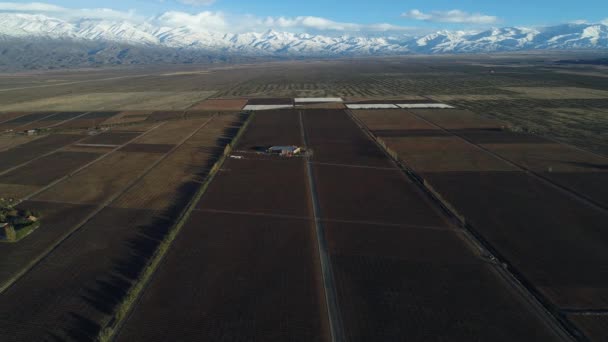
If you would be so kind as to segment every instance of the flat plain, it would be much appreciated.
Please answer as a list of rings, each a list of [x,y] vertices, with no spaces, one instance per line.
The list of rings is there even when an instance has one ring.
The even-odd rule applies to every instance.
[[[92,340],[112,338],[116,340],[183,341],[377,341],[606,341],[605,317],[608,303],[608,237],[604,228],[608,215],[608,89],[606,70],[593,65],[561,63],[562,54],[540,55],[447,56],[271,62],[214,67],[178,66],[45,72],[28,75],[1,75],[0,98],[0,198],[13,199],[17,207],[39,214],[41,226],[16,243],[0,241],[0,340]],[[341,97],[347,103],[445,103],[456,109],[389,109],[347,110],[342,103],[313,103],[288,109],[242,112],[244,105],[293,105],[295,97]],[[269,155],[265,150],[275,145],[304,147],[304,154],[292,157]]]

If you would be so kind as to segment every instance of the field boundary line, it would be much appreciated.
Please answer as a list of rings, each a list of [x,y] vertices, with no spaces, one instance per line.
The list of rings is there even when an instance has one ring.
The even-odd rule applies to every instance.
[[[344,329],[339,307],[337,291],[327,242],[324,227],[321,220],[321,214],[320,207],[312,165],[309,154],[304,161],[306,165],[308,188],[311,198],[316,235],[324,290],[331,337],[333,342],[345,342]],[[299,110],[300,131],[304,147],[308,149],[308,138],[304,126],[303,111]]]
[[[85,113],[76,116],[72,118],[67,119],[55,124],[43,127],[42,128],[46,129],[50,129],[54,127],[59,126],[63,124],[77,119],[85,115],[92,113],[92,111],[87,111],[89,112],[83,112]]]
[[[55,185],[81,172],[90,166],[106,158],[110,155],[143,136],[144,136],[150,132],[155,130],[162,126],[165,123],[160,123],[162,124],[157,125],[140,135],[120,145],[118,145],[113,149],[107,152],[102,154],[97,158],[62,177],[56,180],[42,188],[20,199],[20,203],[21,202],[28,200],[35,196],[36,196],[49,189]],[[77,145],[78,141],[81,141],[87,138],[89,136],[85,136],[85,138],[81,139],[68,145]]]
[[[112,202],[122,194],[128,190],[132,184],[130,182],[124,189],[97,206],[90,214],[74,225],[72,227],[69,231],[64,234],[34,259],[27,264],[23,268],[4,283],[0,285],[0,295],[11,287],[52,252],[52,251],[56,249],[65,241],[76,232],[80,230],[83,226]],[[118,148],[103,155],[99,158],[83,166],[69,175],[62,178],[48,185],[47,189],[74,174],[102,159],[119,148]],[[140,175],[133,181],[136,181],[144,175]],[[148,131],[151,131],[161,126],[161,124]],[[30,195],[34,196],[40,192]],[[128,141],[125,145],[129,143]]]
[[[548,140],[554,143],[566,146],[577,150],[581,152],[588,153],[604,159],[608,159],[608,155],[598,152],[586,149],[587,148],[577,146],[567,142],[559,140],[558,138],[554,138],[546,135],[540,134],[533,132],[526,132],[528,133]],[[453,104],[455,109],[466,110],[471,112],[481,117],[488,116],[492,119],[500,121],[509,124],[506,120],[500,118],[495,115],[491,114],[480,114],[476,109],[468,108],[465,106]],[[421,96],[430,100],[437,101],[432,99],[431,95],[421,95]],[[509,100],[498,100],[501,101],[516,101],[521,99],[515,99]],[[442,100],[438,102],[443,102]]]
[[[146,265],[140,273],[139,279],[135,280],[130,288],[116,307],[112,316],[105,324],[102,324],[98,335],[95,340],[100,342],[113,341],[125,322],[130,316],[137,305],[162,262],[169,251],[172,244],[182,230],[199,201],[203,197],[211,183],[231,152],[233,147],[239,140],[254,116],[254,114],[250,114],[242,124],[238,132],[231,141],[225,146],[224,151],[221,156],[214,164],[197,191],[175,221],[175,223],[160,243]],[[215,118],[217,114],[211,117]]]
[[[70,143],[62,146],[56,149],[44,154],[29,160],[4,171],[0,172],[0,176],[1,176],[17,169],[21,167],[26,166],[31,163],[42,158],[46,157],[59,151],[67,146],[78,143],[78,142],[90,137],[85,135],[80,139]],[[38,140],[43,138],[45,137],[40,138],[34,140]],[[13,148],[17,148],[19,146],[17,146]]]
[[[25,111],[25,113],[21,115],[15,116],[17,117],[7,119],[2,121],[0,121],[0,125],[10,121],[18,119],[27,115],[33,114],[34,113],[33,111],[31,112]],[[20,111],[16,111],[14,112],[18,112]]]
[[[473,142],[460,134],[456,133],[420,116],[413,112],[408,110],[407,112],[419,119],[427,123],[436,127],[446,133],[458,138],[468,144],[510,165],[523,171],[527,174],[547,185],[548,185],[570,197],[586,204],[605,213],[608,213],[608,207],[607,207],[584,194],[568,187],[560,184],[524,166],[510,160],[480,145]]]
[[[323,218],[319,218],[320,222],[337,223],[344,223],[366,225],[370,225],[386,227],[394,227],[414,229],[422,229],[448,231],[454,231],[454,229],[450,227],[404,224],[387,222],[365,221],[339,219]],[[193,209],[196,211],[214,213],[250,216],[258,216],[290,219],[307,220],[311,220],[311,218],[307,216],[303,216],[279,214],[257,212],[239,211],[216,209]]]
[[[480,250],[482,256],[489,260],[497,274],[529,303],[531,307],[540,319],[559,337],[565,341],[578,341],[577,336],[583,335],[569,322],[561,317],[559,310],[552,305],[526,281],[524,277],[504,258],[479,234],[451,204],[444,200],[438,192],[411,168],[406,165],[382,140],[376,137],[352,111],[347,110],[348,114],[359,126],[402,170],[426,195],[431,201],[436,204],[453,224],[460,228],[468,242]]]
[[[385,167],[369,166],[365,165],[349,164],[329,163],[325,162],[310,162],[315,165],[327,166],[344,167],[351,168],[372,169],[384,171],[400,171],[399,168],[395,167]]]
[[[62,112],[48,112],[42,111],[41,113],[45,114],[49,114],[38,119],[36,119],[30,122],[27,122],[21,125],[14,127],[13,130],[19,130],[26,126],[36,123],[44,119],[49,118],[56,115],[60,114]],[[34,114],[36,113],[31,113]]]

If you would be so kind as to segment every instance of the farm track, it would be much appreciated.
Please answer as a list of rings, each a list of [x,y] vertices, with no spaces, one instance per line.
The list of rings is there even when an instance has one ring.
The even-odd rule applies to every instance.
[[[344,342],[345,340],[343,324],[340,311],[336,286],[326,238],[326,234],[323,223],[321,220],[321,212],[312,164],[309,155],[305,160],[308,191],[312,204],[312,210],[315,228],[315,234],[321,269],[321,273],[323,278],[324,292],[330,327],[331,338],[333,342]],[[298,113],[301,138],[303,146],[308,149],[309,145],[302,112],[300,110]]]

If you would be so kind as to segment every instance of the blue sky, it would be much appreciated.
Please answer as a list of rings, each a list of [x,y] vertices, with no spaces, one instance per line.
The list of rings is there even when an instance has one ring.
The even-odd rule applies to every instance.
[[[510,0],[506,1],[476,0],[455,1],[441,0],[411,0],[403,1],[381,0],[370,1],[338,0],[309,0],[299,1],[277,0],[118,0],[92,1],[56,0],[37,3],[26,1],[0,2],[0,11],[11,11],[50,14],[58,16],[89,14],[97,12],[78,10],[103,7],[114,10],[104,12],[108,17],[127,15],[139,18],[161,18],[168,23],[176,25],[182,22],[191,25],[200,25],[201,29],[236,30],[247,30],[260,31],[270,28],[287,31],[334,31],[338,32],[357,31],[405,31],[451,29],[480,29],[492,27],[513,26],[538,27],[582,20],[593,23],[608,22],[608,0],[567,1],[563,0]],[[48,4],[57,7],[47,11]]]

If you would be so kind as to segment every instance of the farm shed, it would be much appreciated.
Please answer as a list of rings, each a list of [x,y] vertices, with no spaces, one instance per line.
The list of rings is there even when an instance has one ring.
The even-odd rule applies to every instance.
[[[278,154],[284,156],[289,156],[296,155],[300,153],[301,153],[301,148],[297,146],[272,146],[266,151],[271,154]]]

